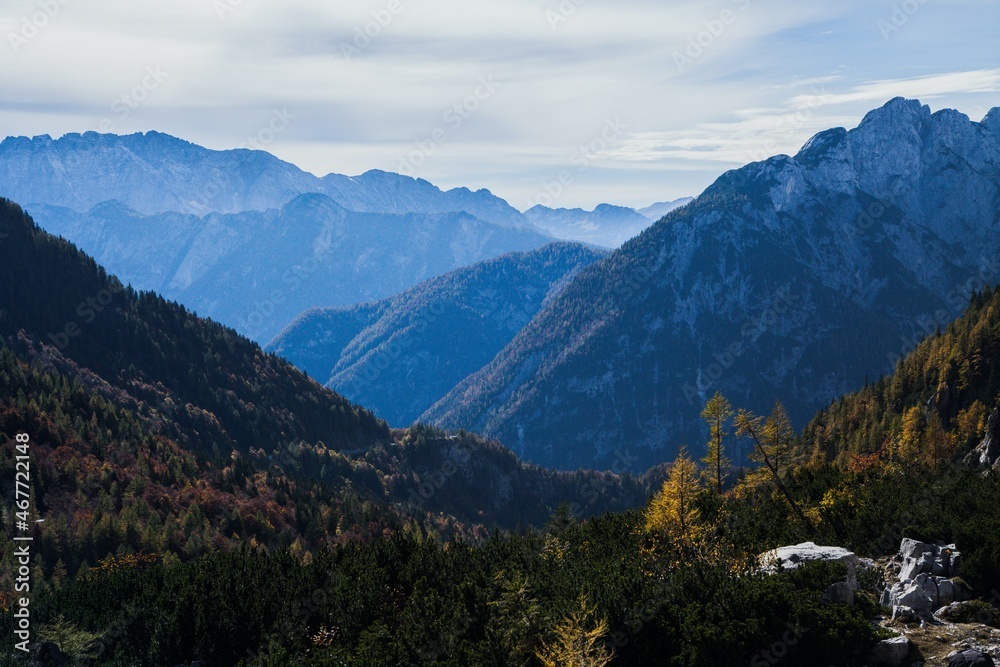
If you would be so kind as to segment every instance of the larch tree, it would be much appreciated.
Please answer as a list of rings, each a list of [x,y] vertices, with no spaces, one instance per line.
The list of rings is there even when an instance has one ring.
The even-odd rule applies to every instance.
[[[716,489],[717,493],[722,494],[724,475],[724,469],[728,467],[731,462],[725,457],[724,438],[729,435],[725,429],[733,415],[733,411],[730,403],[720,392],[716,392],[707,402],[700,416],[708,422],[710,429],[710,436],[706,456],[701,460],[707,466],[704,472],[705,476]]]
[[[795,433],[786,411],[780,403],[776,403],[771,415],[765,419],[741,408],[735,419],[737,436],[750,436],[755,449],[749,458],[762,464],[799,518],[811,532],[815,532],[815,526],[806,516],[801,507],[794,499],[782,478],[782,465],[788,465]]]
[[[596,609],[588,603],[585,595],[581,594],[578,600],[579,607],[554,628],[553,641],[543,643],[541,649],[537,651],[536,656],[544,667],[606,667],[614,658],[614,652],[608,649],[609,625],[606,619],[597,617]]]
[[[670,536],[673,541],[680,545],[690,545],[697,536],[699,513],[695,505],[696,498],[702,487],[697,464],[688,456],[685,446],[681,448],[671,468],[670,474],[659,492],[652,500],[647,510],[647,530],[662,532]]]

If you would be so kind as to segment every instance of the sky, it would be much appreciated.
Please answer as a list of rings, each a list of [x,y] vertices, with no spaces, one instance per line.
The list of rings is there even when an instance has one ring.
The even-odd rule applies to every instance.
[[[614,0],[376,0],[329,2],[295,0],[0,0],[0,135],[53,135],[92,130],[124,134],[156,129],[211,148],[259,147],[318,175],[383,169],[426,179],[441,187],[487,188],[522,211],[534,205],[592,208],[602,202],[638,207],[699,193],[724,171],[776,153],[794,154],[814,133],[835,126],[855,127],[868,111],[899,95],[922,100],[933,109],[956,108],[977,121],[1000,102],[1000,3],[996,0]]]

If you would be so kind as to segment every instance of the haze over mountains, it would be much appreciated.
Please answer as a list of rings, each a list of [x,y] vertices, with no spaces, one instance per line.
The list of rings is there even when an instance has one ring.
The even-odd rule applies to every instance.
[[[488,191],[457,188],[444,192],[424,180],[374,170],[355,177],[332,174],[319,178],[265,152],[242,149],[216,152],[158,132],[120,136],[89,133],[51,137],[11,137],[0,143],[0,195],[24,203],[43,228],[71,240],[136,289],[155,291],[232,327],[264,344],[300,313],[312,307],[339,307],[388,297],[435,276],[510,252],[539,248],[558,237],[532,225],[522,214]]]
[[[338,309],[316,309],[305,312],[266,347],[356,403],[367,406],[392,426],[408,426],[457,384],[492,360],[549,300],[553,299],[580,270],[607,254],[575,244],[555,243],[534,251],[509,254],[431,279],[390,299]]]
[[[10,136],[0,144],[0,184],[4,185],[2,195],[18,202],[63,206],[84,214],[99,203],[116,200],[142,214],[177,212],[198,215],[279,209],[300,194],[323,193],[345,208],[360,212],[397,213],[444,213],[464,211],[490,223],[513,227],[530,226],[520,213],[485,189],[473,192],[463,187],[443,192],[425,180],[374,170],[355,177],[332,174],[319,178],[264,151],[243,149],[214,151],[162,133],[153,131],[123,136],[90,132],[66,135],[55,140],[46,135],[31,138]]]
[[[586,211],[582,209],[552,209],[539,204],[524,212],[525,217],[533,224],[557,238],[568,240],[574,240],[608,248],[616,248],[645,229],[671,211],[691,201],[690,197],[668,202],[661,202],[640,210],[607,204],[601,204],[592,211]]]
[[[67,208],[39,205],[31,206],[46,230],[74,241],[138,289],[154,290],[263,343],[269,340],[302,311],[317,306],[342,306],[387,297],[422,281],[451,270],[512,251],[534,249],[550,242],[543,233],[524,227],[508,227],[485,222],[467,213],[409,214],[358,213],[346,209],[324,194],[300,195],[278,209],[198,216],[170,212],[143,216],[117,202],[100,203],[84,215]]]
[[[1000,243],[1000,109],[993,109],[980,124],[951,109],[933,113],[918,102],[899,98],[868,114],[856,130],[833,129],[816,135],[795,157],[779,156],[726,173],[692,203],[674,213],[581,274],[486,367],[462,383],[422,418],[451,428],[464,427],[496,437],[530,460],[553,466],[606,465],[625,456],[637,468],[673,458],[680,443],[700,444],[705,437],[699,414],[706,398],[719,389],[737,404],[766,413],[776,399],[785,403],[798,426],[838,395],[892,370],[894,360],[922,336],[959,315],[971,289],[1000,276],[996,259]]]
[[[211,152],[153,132],[145,136],[180,154],[196,155],[175,179],[163,158],[147,160],[163,184],[138,198],[117,181],[77,180],[66,167],[84,160],[81,142],[91,142],[101,168],[123,159],[122,180],[139,179],[145,168],[125,151],[142,137],[70,136],[64,148],[47,139],[4,141],[0,171],[15,180],[23,196],[47,196],[56,203],[34,206],[49,228],[76,240],[138,286],[156,289],[263,341],[300,316],[273,345],[314,375],[400,424],[421,421],[493,436],[530,461],[559,468],[608,467],[627,461],[636,471],[672,459],[680,443],[697,446],[706,438],[699,409],[715,390],[760,413],[781,399],[798,425],[835,397],[891,370],[895,359],[919,339],[957,316],[975,285],[998,279],[1000,184],[1000,110],[992,110],[980,124],[951,109],[933,113],[918,102],[897,98],[868,115],[856,130],[831,129],[811,139],[795,157],[779,156],[726,173],[693,202],[681,206],[603,259],[566,245],[559,252],[574,260],[530,269],[549,249],[520,258],[524,273],[510,273],[510,257],[401,291],[449,271],[516,250],[536,251],[558,233],[593,234],[591,242],[650,219],[631,209],[601,205],[592,213],[535,208],[521,216],[484,191],[444,193],[411,179],[386,174],[373,190],[357,186],[359,179],[316,179],[272,157],[247,151]],[[222,214],[136,213],[119,202],[97,204],[85,212],[72,210],[114,193],[145,210],[198,198],[178,193],[192,173],[223,180],[223,155],[245,189],[222,206],[264,205],[292,195],[279,209]],[[35,150],[47,159],[50,193],[24,177]],[[353,206],[425,207],[421,212],[384,214],[350,211],[341,204],[349,190]],[[295,195],[296,182],[342,183],[341,191]],[[465,212],[433,213],[429,209],[472,200],[487,221]],[[523,280],[532,286],[530,295],[498,288]],[[425,327],[431,306],[450,313]],[[645,209],[650,217],[682,200]],[[313,311],[314,306],[340,306],[338,310]],[[252,177],[248,165],[264,166]]]

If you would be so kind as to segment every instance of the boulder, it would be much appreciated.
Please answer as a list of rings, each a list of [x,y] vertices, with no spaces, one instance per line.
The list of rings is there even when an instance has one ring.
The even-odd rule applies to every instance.
[[[900,547],[899,556],[902,561],[898,577],[900,581],[914,579],[921,574],[927,574],[940,577],[951,578],[958,576],[961,562],[961,554],[956,550],[956,545],[934,544],[924,543],[908,538],[903,540]]]
[[[894,666],[902,665],[906,659],[910,651],[911,645],[910,640],[906,637],[901,635],[897,637],[881,641],[875,648],[873,652],[873,657],[877,665]]]
[[[857,587],[856,571],[860,560],[853,552],[841,547],[829,546],[819,546],[812,542],[806,542],[801,544],[782,547],[761,555],[762,569],[766,572],[777,572],[779,568],[786,570],[795,569],[806,562],[821,561],[841,562],[847,565],[848,571],[847,580],[853,588]]]
[[[920,574],[914,579],[895,583],[884,590],[880,599],[880,605],[893,609],[892,618],[897,619],[909,620],[915,615],[928,621],[934,612],[955,602],[968,599],[969,592],[959,579],[946,579],[928,574]]]
[[[915,577],[914,583],[921,587],[926,596],[931,600],[930,611],[933,611],[943,606],[940,600],[938,581],[942,578],[927,574],[920,574]]]
[[[948,656],[948,667],[995,667],[995,663],[992,658],[988,655],[976,650],[967,650],[960,653],[956,652]]]
[[[826,601],[836,604],[844,604],[853,605],[855,601],[855,593],[854,588],[850,583],[845,581],[832,584],[829,586],[824,596]]]
[[[940,579],[937,581],[938,599],[936,608],[946,607],[952,604],[960,597],[958,587],[954,581],[949,579]]]
[[[895,609],[899,607],[908,608],[918,613],[930,614],[935,610],[934,600],[928,593],[924,586],[914,581],[899,582],[887,589],[882,598],[883,606]]]
[[[961,600],[959,600],[949,604],[936,611],[934,615],[938,620],[950,623],[964,623],[977,622],[981,621],[979,615],[983,608],[979,603]]]

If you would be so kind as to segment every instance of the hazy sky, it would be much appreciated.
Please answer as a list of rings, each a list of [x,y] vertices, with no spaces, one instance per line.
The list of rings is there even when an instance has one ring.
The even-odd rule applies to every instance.
[[[385,0],[319,3],[302,0],[3,0],[0,11],[4,44],[0,45],[0,135],[33,135],[100,130],[124,133],[157,129],[212,148],[261,147],[312,172],[357,174],[373,168],[410,173],[443,186],[487,187],[522,210],[535,203],[588,208],[605,201],[636,207],[699,192],[723,171],[770,154],[795,151],[815,132],[835,125],[855,126],[867,111],[898,95],[920,98],[935,110],[953,106],[977,120],[1000,101],[1000,3],[996,0],[851,0],[795,2],[788,0]]]

